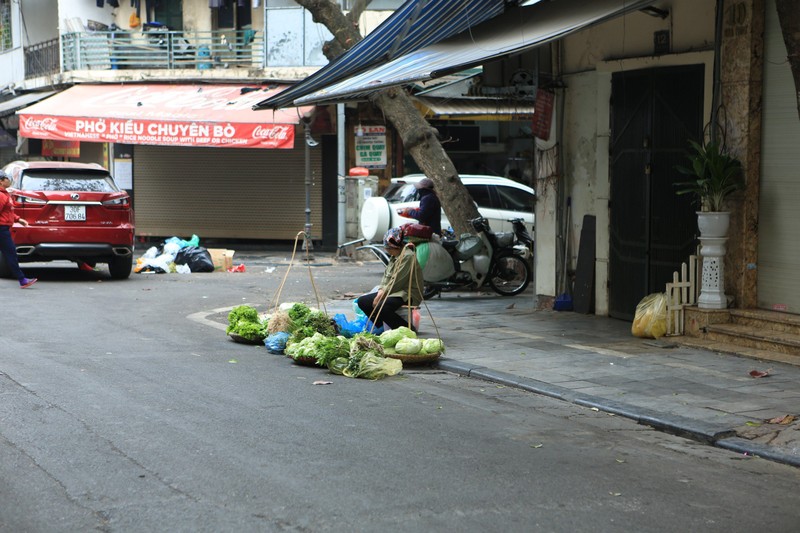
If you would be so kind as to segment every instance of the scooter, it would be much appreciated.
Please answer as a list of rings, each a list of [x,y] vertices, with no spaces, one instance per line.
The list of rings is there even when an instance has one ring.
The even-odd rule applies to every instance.
[[[514,246],[515,252],[525,260],[529,267],[530,273],[532,278],[533,269],[534,247],[534,240],[528,231],[523,219],[521,218],[518,218],[509,220],[512,224],[514,234],[516,240]]]
[[[429,299],[436,295],[459,288],[479,289],[487,283],[499,294],[505,296],[513,296],[523,292],[527,287],[531,279],[529,263],[515,248],[517,225],[514,226],[516,233],[493,233],[486,218],[480,217],[469,221],[478,234],[462,241],[451,239],[444,239],[440,242],[452,259],[455,272],[445,280],[437,281],[425,281],[423,297]],[[358,249],[369,249],[385,266],[389,261],[389,257],[381,246],[367,245]],[[523,224],[519,224],[531,242],[533,242]]]

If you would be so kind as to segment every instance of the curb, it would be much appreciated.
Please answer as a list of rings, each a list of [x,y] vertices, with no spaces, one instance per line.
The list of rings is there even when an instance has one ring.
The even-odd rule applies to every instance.
[[[454,359],[440,358],[433,366],[438,369],[455,373],[467,377],[476,378],[524,390],[571,403],[624,417],[657,430],[742,454],[749,455],[800,468],[800,457],[784,453],[771,446],[737,437],[734,430],[726,426],[715,425],[676,415],[670,415],[595,396],[578,393],[570,389],[533,379],[491,369],[484,366],[469,364]]]

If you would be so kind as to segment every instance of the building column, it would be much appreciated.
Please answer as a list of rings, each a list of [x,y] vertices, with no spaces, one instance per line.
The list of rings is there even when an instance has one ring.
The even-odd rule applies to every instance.
[[[753,308],[757,306],[758,215],[759,199],[763,63],[765,16],[765,0],[749,0],[731,1],[717,0],[724,3],[720,69],[720,101],[722,106],[718,114],[718,125],[719,140],[725,143],[728,150],[742,162],[746,184],[744,191],[731,200],[731,228],[725,264],[726,280],[726,293],[735,297],[735,308]]]

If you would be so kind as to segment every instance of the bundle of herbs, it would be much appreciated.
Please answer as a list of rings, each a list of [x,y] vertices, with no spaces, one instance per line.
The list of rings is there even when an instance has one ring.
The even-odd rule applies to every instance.
[[[322,311],[310,309],[307,305],[300,303],[295,303],[288,311],[288,315],[291,320],[291,328],[292,336],[289,342],[298,342],[317,333],[329,337],[337,335],[333,320]]]

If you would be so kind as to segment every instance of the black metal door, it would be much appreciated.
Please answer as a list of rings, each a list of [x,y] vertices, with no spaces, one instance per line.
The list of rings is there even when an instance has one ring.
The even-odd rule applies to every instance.
[[[609,291],[609,312],[612,317],[633,320],[636,304],[647,294],[664,291],[666,283],[695,250],[696,219],[695,208],[690,197],[676,195],[673,183],[686,180],[675,169],[676,165],[685,163],[689,140],[699,140],[702,134],[704,65],[694,65],[615,73],[612,78]]]

